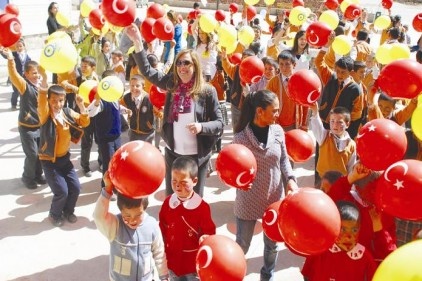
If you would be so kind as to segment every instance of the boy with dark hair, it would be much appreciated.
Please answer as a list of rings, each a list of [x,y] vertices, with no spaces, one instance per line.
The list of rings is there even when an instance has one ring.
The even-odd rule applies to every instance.
[[[356,144],[350,137],[346,130],[350,123],[350,113],[345,107],[335,107],[330,111],[329,118],[330,130],[324,129],[322,121],[318,113],[318,104],[315,103],[310,107],[312,111],[311,122],[312,133],[313,132],[318,143],[319,157],[316,166],[316,170],[319,175],[323,175],[327,172],[333,170],[341,172],[344,175],[351,171],[356,161]]]
[[[327,45],[320,50],[315,60],[315,65],[324,87],[322,92],[319,113],[325,128],[329,129],[329,118],[331,110],[336,107],[341,106],[347,108],[351,115],[351,122],[347,132],[353,140],[356,137],[361,120],[363,108],[364,97],[361,89],[351,76],[351,72],[353,69],[354,60],[349,56],[344,56],[337,60],[333,70],[324,62],[324,55],[334,39],[334,34],[332,34]]]
[[[1,54],[8,59],[8,71],[11,83],[16,88],[20,95],[20,104],[18,120],[18,127],[20,139],[25,157],[22,176],[21,180],[27,189],[36,189],[38,184],[46,184],[40,161],[38,157],[38,152],[40,137],[40,122],[37,110],[38,104],[37,100],[40,80],[40,70],[37,62],[30,60],[25,63],[23,71],[23,76],[18,72],[12,51],[6,48],[0,49]]]
[[[40,131],[40,138],[39,157],[49,185],[53,194],[52,204],[49,213],[49,219],[53,225],[58,227],[63,225],[65,218],[69,223],[74,223],[78,220],[74,214],[76,203],[80,192],[81,186],[77,175],[70,158],[70,142],[78,142],[83,133],[82,127],[88,126],[90,121],[85,107],[83,98],[77,94],[75,101],[80,113],[75,112],[72,108],[64,107],[66,96],[66,92],[61,86],[53,85],[47,89],[47,76],[43,71],[43,80],[38,98],[38,112],[41,126]]]
[[[95,223],[99,231],[107,238],[110,243],[109,275],[110,279],[116,281],[139,280],[143,281],[152,280],[154,273],[154,263],[158,270],[159,280],[168,280],[168,271],[166,263],[166,258],[162,236],[157,221],[146,212],[148,201],[147,197],[136,199],[127,197],[122,194],[118,193],[117,198],[117,205],[121,213],[116,215],[109,212],[110,199],[113,193],[113,185],[110,179],[108,172],[106,172],[103,179],[105,185],[97,201],[93,215]]]
[[[289,131],[293,129],[299,128],[304,130],[308,130],[308,120],[307,116],[308,112],[308,108],[298,104],[289,98],[287,85],[290,78],[293,74],[294,69],[296,65],[296,59],[292,52],[288,50],[284,50],[278,55],[279,75],[274,76],[268,83],[266,89],[267,89],[275,93],[278,97],[280,104],[280,111],[278,121],[278,123],[283,127],[284,131]]]
[[[353,280],[371,280],[376,270],[376,265],[374,259],[369,251],[362,245],[358,243],[358,238],[360,227],[360,212],[356,205],[350,202],[344,201],[338,201],[337,206],[340,212],[341,224],[340,234],[335,243],[330,249],[321,254],[307,257],[304,265],[302,271],[305,281],[340,280],[344,281]]]
[[[161,208],[159,215],[159,223],[163,235],[165,246],[165,250],[168,260],[168,265],[171,281],[193,280],[198,280],[196,269],[196,257],[199,247],[200,241],[208,235],[212,235],[216,233],[216,227],[212,219],[210,207],[193,189],[198,180],[198,166],[195,160],[187,155],[176,158],[172,165],[172,180],[171,184],[174,193],[166,198]]]

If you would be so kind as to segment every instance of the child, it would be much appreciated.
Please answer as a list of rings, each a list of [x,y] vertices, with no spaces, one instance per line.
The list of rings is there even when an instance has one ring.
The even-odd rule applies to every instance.
[[[66,92],[61,86],[53,85],[47,89],[47,76],[43,71],[43,80],[38,99],[38,112],[41,126],[40,131],[40,136],[39,157],[49,185],[53,193],[53,198],[49,214],[49,218],[52,224],[57,227],[62,226],[65,218],[69,223],[74,223],[78,220],[74,214],[75,206],[80,192],[81,186],[77,175],[70,158],[70,141],[77,143],[82,135],[82,127],[88,126],[90,121],[87,110],[85,109],[83,97],[76,95],[76,103],[79,109],[80,114],[69,108],[64,106],[66,98]]]
[[[111,68],[112,63],[111,60],[111,50],[110,52],[111,46],[111,41],[105,38],[101,38],[97,48],[96,67],[96,71],[98,75],[102,76],[102,73],[106,70],[112,69]]]
[[[92,117],[95,124],[95,135],[98,145],[99,153],[101,154],[103,175],[108,169],[109,163],[115,151],[121,147],[121,114],[131,114],[130,110],[118,103],[118,101],[110,102],[101,99],[98,93],[97,93],[93,102],[88,107],[89,116]],[[116,74],[111,70],[105,70],[103,74],[102,78]],[[104,183],[102,180],[101,186],[104,187]]]
[[[307,257],[304,265],[302,271],[305,281],[332,280],[340,280],[345,281],[349,280],[358,281],[368,281],[372,280],[376,267],[373,257],[367,249],[362,245],[358,243],[358,238],[360,226],[360,216],[359,209],[352,203],[345,201],[339,201],[337,204],[340,214],[341,220],[341,227],[340,234],[336,240],[335,244],[328,250],[318,255]]]
[[[113,185],[110,180],[108,172],[106,172],[103,179],[105,186],[102,190],[101,194],[97,201],[93,215],[95,223],[98,229],[110,242],[110,260],[109,275],[110,279],[115,281],[138,280],[142,281],[152,280],[153,276],[153,259],[158,270],[160,280],[168,280],[168,270],[166,264],[166,257],[161,233],[157,221],[146,213],[146,209],[148,205],[148,198],[132,199],[118,193],[117,198],[117,205],[121,213],[117,215],[109,213],[109,205],[113,190]]]
[[[12,52],[14,59],[17,72],[22,76],[24,75],[24,68],[25,64],[29,61],[31,61],[31,59],[28,54],[27,54],[24,40],[21,38],[16,44],[16,51]],[[18,99],[20,95],[18,90],[12,83],[13,93],[12,91],[11,104],[11,109],[13,110],[17,110],[17,105]]]
[[[212,219],[209,205],[193,190],[198,180],[197,176],[198,168],[196,161],[188,156],[180,156],[172,163],[172,179],[171,184],[174,193],[166,198],[159,213],[160,226],[164,239],[166,255],[168,259],[168,266],[171,280],[175,281],[188,280],[197,280],[196,265],[196,257],[202,235],[213,235],[216,231],[216,227]]]
[[[350,113],[345,107],[336,107],[330,112],[329,117],[330,130],[324,129],[322,121],[318,113],[318,104],[315,103],[310,107],[312,111],[311,122],[311,127],[319,147],[319,157],[317,161],[316,168],[318,174],[322,175],[331,170],[335,170],[340,172],[344,175],[351,171],[356,161],[356,144],[350,137],[346,130],[349,126],[350,122]]]
[[[138,140],[146,141],[152,143],[155,134],[154,127],[154,113],[153,106],[150,101],[148,94],[143,90],[144,82],[144,78],[141,76],[136,74],[130,77],[130,91],[124,95],[120,102],[120,103],[131,111],[131,114],[129,114],[129,123],[130,129],[128,133],[129,137],[129,141]]]
[[[320,184],[319,188],[324,192],[327,193],[330,191],[331,187],[337,179],[338,180],[342,175],[342,173],[337,171],[333,171],[331,170],[326,172],[322,175]]]
[[[124,86],[126,82],[125,73],[125,67],[123,63],[123,53],[119,50],[113,50],[111,54],[112,64],[111,69],[115,72],[117,77],[122,81],[122,82]]]
[[[37,154],[40,138],[39,131],[40,123],[37,111],[37,101],[40,79],[38,62],[32,61],[28,61],[24,67],[24,76],[22,76],[18,73],[13,55],[9,49],[0,47],[0,51],[4,57],[6,57],[8,61],[8,71],[11,83],[17,89],[20,94],[20,104],[18,120],[18,127],[20,138],[25,156],[22,178],[21,179],[26,188],[31,189],[36,189],[38,184],[45,184],[46,180],[42,174],[43,173],[40,161]]]

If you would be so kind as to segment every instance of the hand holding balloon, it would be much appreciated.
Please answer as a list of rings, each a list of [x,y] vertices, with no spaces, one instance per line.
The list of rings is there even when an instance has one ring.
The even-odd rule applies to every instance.
[[[289,179],[287,183],[287,189],[288,193],[295,192],[299,190],[299,188],[295,180],[291,179]]]
[[[114,187],[110,178],[109,171],[106,171],[103,177],[103,179],[105,186],[104,188],[106,192],[110,195],[114,194],[113,193],[113,187]]]
[[[371,170],[369,169],[360,162],[357,162],[354,166],[352,170],[347,176],[348,182],[351,184],[355,182],[360,179],[364,178],[370,174],[371,172]]]
[[[382,227],[381,213],[374,205],[373,207],[369,209],[369,213],[372,221],[373,227],[373,229],[374,233],[379,231],[382,230],[383,226]]]

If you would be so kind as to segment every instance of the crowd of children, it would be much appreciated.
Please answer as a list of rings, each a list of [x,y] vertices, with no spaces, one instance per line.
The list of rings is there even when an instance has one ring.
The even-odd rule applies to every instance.
[[[278,11],[274,21],[270,16],[272,6],[268,6],[266,17],[269,29],[264,31],[258,20],[247,21],[244,17],[237,27],[250,23],[255,33],[254,41],[248,46],[239,43],[236,48],[242,60],[253,55],[261,58],[265,68],[263,76],[255,83],[245,84],[240,77],[239,65],[234,64],[224,48],[219,48],[216,34],[202,31],[198,18],[187,18],[190,31],[186,38],[188,51],[182,49],[182,27],[180,19],[172,9],[167,15],[176,30],[174,39],[166,42],[155,41],[143,44],[141,34],[135,25],[127,27],[118,39],[113,33],[97,35],[90,30],[82,17],[79,22],[80,38],[74,42],[80,53],[80,62],[73,70],[58,75],[54,85],[48,86],[45,70],[27,56],[23,39],[16,42],[15,52],[3,47],[0,52],[8,61],[9,78],[13,86],[12,109],[16,109],[19,96],[19,133],[26,158],[22,180],[27,189],[36,189],[38,185],[48,183],[54,195],[49,215],[53,226],[62,226],[65,221],[76,223],[75,209],[81,185],[69,157],[70,141],[81,142],[80,166],[86,176],[91,177],[90,156],[93,144],[98,143],[98,161],[103,174],[101,194],[96,203],[94,218],[98,229],[110,242],[110,280],[150,280],[156,265],[160,280],[199,280],[195,268],[195,259],[199,244],[204,237],[217,233],[210,207],[202,197],[206,171],[212,152],[221,150],[222,126],[231,124],[234,134],[233,141],[250,146],[258,160],[258,181],[251,186],[254,191],[237,191],[235,210],[237,229],[236,241],[247,253],[256,221],[270,204],[284,197],[286,192],[297,188],[295,176],[286,154],[284,133],[294,129],[311,130],[316,140],[315,185],[329,195],[337,204],[341,218],[341,232],[334,245],[321,255],[307,257],[302,272],[306,280],[371,280],[377,265],[399,246],[412,240],[422,229],[422,222],[394,218],[375,208],[371,190],[380,173],[366,168],[358,159],[355,140],[360,126],[375,118],[387,118],[406,128],[410,146],[406,157],[422,160],[422,142],[413,135],[408,122],[418,104],[418,99],[396,100],[378,91],[376,81],[382,65],[378,64],[369,41],[373,29],[366,19],[367,11],[363,9],[361,17],[353,21],[341,20],[335,34],[344,34],[356,40],[349,55],[339,56],[332,47],[334,32],[324,47],[315,49],[306,41],[306,26],[322,11],[322,7],[309,17],[309,21],[301,27],[290,25],[285,10]],[[108,175],[108,165],[114,153],[122,144],[121,136],[127,118],[129,140],[147,141],[159,148],[162,135],[165,143],[167,196],[156,219],[147,214],[148,198],[134,199],[117,193],[117,204],[121,213],[117,215],[108,212],[113,186]],[[291,76],[300,69],[315,70],[323,85],[320,100],[308,106],[303,106],[290,99],[287,85]],[[114,102],[104,101],[97,93],[92,101],[84,100],[78,93],[80,85],[87,80],[99,80],[112,75],[117,76],[127,88],[121,99]],[[380,44],[402,42],[417,52],[416,57],[421,64],[422,50],[413,47],[399,16],[393,16],[390,28],[382,34]],[[277,256],[277,245],[264,234],[265,246],[261,280],[272,280]],[[164,108],[159,108],[152,104],[149,94],[152,84],[168,91]],[[271,34],[271,39],[266,46],[260,39],[262,33]],[[54,13],[49,14],[49,34],[54,18]],[[178,137],[186,136],[186,128],[191,133],[185,142]],[[231,121],[227,114],[227,102],[231,107]],[[293,46],[289,47],[285,42],[293,38]],[[127,52],[132,43],[135,47],[133,53]],[[199,9],[199,3],[194,3],[194,9]]]

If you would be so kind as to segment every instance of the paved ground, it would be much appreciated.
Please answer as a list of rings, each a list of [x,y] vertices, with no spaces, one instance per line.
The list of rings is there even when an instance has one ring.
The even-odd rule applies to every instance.
[[[95,201],[99,195],[101,173],[97,171],[96,152],[91,153],[91,167],[94,171],[92,178],[84,178],[79,165],[80,150],[77,145],[71,148],[72,159],[80,177],[82,191],[77,204],[76,213],[79,219],[74,225],[66,224],[60,228],[53,227],[47,219],[52,194],[48,186],[42,186],[34,191],[25,188],[20,180],[24,158],[16,125],[18,111],[10,111],[10,86],[6,86],[3,78],[0,84],[0,118],[2,122],[0,133],[0,196],[0,256],[1,263],[0,280],[76,280],[80,281],[91,280],[105,280],[107,276],[108,261],[107,256],[109,248],[107,240],[96,230],[92,217]],[[233,201],[235,197],[235,190],[224,186],[214,172],[206,183],[205,198],[211,206],[218,233],[234,238],[234,230]],[[280,257],[277,266],[277,280],[303,280],[299,272],[303,259],[292,254],[280,244]],[[248,273],[245,280],[258,280],[258,273],[262,263],[262,228],[258,223],[248,256]],[[311,170],[312,160],[300,166],[295,170],[302,186],[309,186],[313,179]],[[151,198],[151,203],[148,212],[156,217],[164,197],[164,192],[162,186]],[[224,143],[229,143],[231,138],[231,129],[227,127],[224,136]],[[112,211],[117,212],[116,204],[112,203]]]

